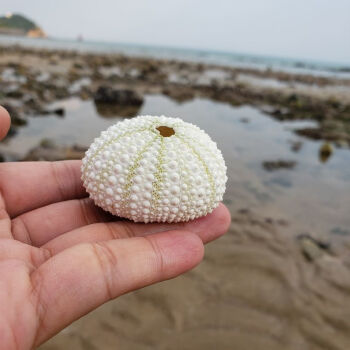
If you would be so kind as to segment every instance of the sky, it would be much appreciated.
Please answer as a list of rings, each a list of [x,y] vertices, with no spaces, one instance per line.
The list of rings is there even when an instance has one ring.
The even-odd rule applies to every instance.
[[[123,0],[1,0],[0,13],[19,12],[33,19],[51,36],[63,38],[76,38],[80,33],[85,39],[106,41],[216,50],[229,52],[246,53],[350,63],[350,0]]]

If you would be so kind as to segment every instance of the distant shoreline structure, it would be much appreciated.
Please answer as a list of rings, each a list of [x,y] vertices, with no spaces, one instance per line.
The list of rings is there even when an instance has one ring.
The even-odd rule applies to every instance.
[[[18,14],[7,13],[4,16],[0,16],[0,35],[17,36],[21,37],[38,38],[46,38],[47,36],[43,29],[39,27],[36,23],[22,15]]]
[[[26,32],[20,29],[14,28],[0,28],[0,35],[5,35],[17,37],[39,38],[47,38],[47,35],[39,28],[33,29]]]
[[[350,79],[350,64],[333,62],[327,62],[305,59],[298,59],[258,55],[225,52],[195,49],[168,47],[134,44],[94,41],[73,39],[64,39],[48,37],[39,40],[21,36],[16,36],[0,35],[0,46],[15,45],[36,49],[55,50],[75,51],[79,53],[114,54],[137,57],[196,62],[205,64],[262,70],[280,71],[295,74],[299,74]]]

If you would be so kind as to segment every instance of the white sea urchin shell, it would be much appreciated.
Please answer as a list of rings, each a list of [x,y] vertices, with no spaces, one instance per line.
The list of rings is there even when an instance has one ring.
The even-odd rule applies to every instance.
[[[140,116],[135,118],[122,121],[110,127],[94,140],[83,159],[82,172],[82,178],[84,185],[91,197],[97,205],[117,216],[128,218],[136,222],[176,222],[192,220],[210,213],[222,200],[227,179],[225,162],[220,151],[216,145],[206,133],[195,125],[185,122],[178,118],[147,116]]]

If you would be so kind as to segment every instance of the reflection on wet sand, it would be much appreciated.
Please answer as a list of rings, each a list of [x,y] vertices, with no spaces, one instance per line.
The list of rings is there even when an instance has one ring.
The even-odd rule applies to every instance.
[[[319,152],[319,158],[322,163],[323,163],[327,162],[332,155],[333,151],[333,148],[330,143],[326,142],[320,147]]]
[[[118,105],[112,106],[107,104],[95,103],[96,110],[99,115],[100,116],[104,118],[126,117],[133,117],[137,115],[141,107],[137,106],[122,106]]]

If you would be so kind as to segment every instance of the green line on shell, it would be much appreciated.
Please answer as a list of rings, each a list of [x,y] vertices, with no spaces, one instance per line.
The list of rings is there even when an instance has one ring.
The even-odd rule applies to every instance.
[[[179,139],[190,149],[200,162],[204,168],[205,171],[207,175],[209,183],[210,183],[211,191],[210,207],[212,207],[213,203],[214,203],[216,191],[215,190],[215,185],[213,177],[207,165],[195,148],[185,140],[181,137],[178,135],[174,135]]]
[[[133,177],[134,179],[136,169],[139,167],[141,159],[142,159],[144,153],[145,153],[155,140],[159,138],[158,135],[157,135],[144,146],[139,152],[132,165],[129,167],[128,171],[128,175],[126,180],[126,184],[124,186],[123,196],[122,200],[123,202],[122,206],[125,206],[125,202],[128,198],[130,194],[130,187],[132,186],[133,182]]]
[[[189,176],[190,173],[188,168],[183,158],[181,157],[184,156],[180,153],[178,153],[177,156],[179,169],[180,169],[181,178],[186,185],[187,187],[185,191],[184,191],[190,201],[191,207],[193,203],[193,199],[189,191],[190,187]],[[180,204],[181,206],[183,199],[183,189],[181,189],[181,197],[179,206]],[[187,175],[183,176],[183,174],[185,171]],[[181,164],[181,161],[183,161],[183,164]]]
[[[110,165],[105,169],[101,169],[97,174],[101,179],[100,181],[97,181],[97,184],[103,183],[102,179],[107,180],[106,179],[106,178],[111,175],[111,167]],[[141,129],[133,131],[134,132],[129,132],[129,135],[126,135],[126,133],[117,138],[115,138],[113,142],[119,141],[118,140],[123,137],[131,135],[134,133],[138,132],[149,131],[149,128],[141,130]],[[109,146],[112,142],[112,140],[108,142]],[[102,174],[106,173],[107,175],[108,176],[106,177]],[[103,150],[101,146],[100,151],[102,151]],[[97,153],[95,153],[95,155],[93,157],[97,156]],[[107,146],[107,142],[105,145]],[[91,160],[92,162],[92,159]]]
[[[105,143],[99,148],[96,151],[90,158],[88,162],[85,167],[91,164],[92,162],[100,152],[104,150],[106,147],[113,143],[118,141],[122,138],[140,132],[149,130],[152,131],[152,129],[155,123],[154,123],[149,127],[140,129],[127,132],[112,139]]]
[[[161,142],[159,152],[157,159],[157,161],[158,161],[155,175],[155,180],[153,183],[152,194],[151,215],[156,215],[158,201],[160,200],[159,193],[160,187],[163,180],[163,168],[164,156],[165,146],[164,139],[162,136],[158,136]]]

